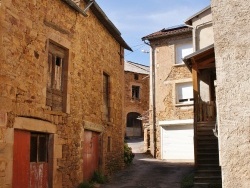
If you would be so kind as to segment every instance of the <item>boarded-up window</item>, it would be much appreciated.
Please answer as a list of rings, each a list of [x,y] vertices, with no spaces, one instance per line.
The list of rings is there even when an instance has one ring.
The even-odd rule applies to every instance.
[[[110,93],[109,89],[110,91],[109,80],[110,78],[108,77],[110,76],[105,73],[103,73],[103,107],[105,120],[108,121],[110,120],[110,110],[109,105]]]
[[[56,45],[50,42],[49,46],[48,61],[47,82],[47,90],[46,101],[46,105],[51,107],[51,110],[58,111],[64,111],[65,107],[65,96],[66,90],[67,70],[67,50]]]

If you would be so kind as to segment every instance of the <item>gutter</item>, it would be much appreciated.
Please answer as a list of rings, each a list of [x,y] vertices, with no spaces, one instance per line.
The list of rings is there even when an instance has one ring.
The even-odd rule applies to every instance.
[[[153,150],[153,154],[152,154],[155,159],[156,157],[156,126],[156,110],[155,93],[156,92],[155,85],[155,48],[150,46],[150,43],[146,42],[144,37],[143,39],[142,37],[143,42],[151,47],[151,64],[152,64],[150,68],[151,68],[152,76],[152,117],[152,130]]]
[[[83,10],[71,0],[61,0],[64,1],[66,3],[72,8],[83,15],[83,16],[87,17],[88,16],[84,10]]]

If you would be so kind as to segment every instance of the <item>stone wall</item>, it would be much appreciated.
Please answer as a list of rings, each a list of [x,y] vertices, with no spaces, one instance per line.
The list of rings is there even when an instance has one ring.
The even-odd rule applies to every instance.
[[[0,67],[0,173],[0,188],[12,187],[12,161],[14,137],[13,138],[14,129],[23,129],[29,131],[37,131],[50,133],[54,135],[54,146],[53,187],[75,188],[83,178],[82,159],[82,141],[84,128],[100,132],[102,137],[101,160],[100,168],[105,174],[109,174],[123,167],[123,87],[123,66],[120,54],[120,45],[105,28],[89,9],[88,17],[84,17],[60,0],[52,1],[25,1],[2,1],[0,9]],[[46,105],[46,90],[48,46],[50,40],[69,50],[67,78],[66,112],[58,112],[52,111]],[[106,122],[103,117],[102,80],[103,72],[107,73],[110,77],[110,122]],[[43,125],[49,122],[54,132],[49,128],[39,129],[33,124],[33,120],[38,120]],[[33,126],[26,127],[19,123],[18,118],[23,118]],[[108,135],[112,140],[112,150],[107,152],[107,141]]]
[[[190,72],[185,65],[175,65],[175,49],[176,45],[185,42],[192,42],[192,36],[191,31],[188,33],[182,34],[175,36],[162,38],[150,41],[150,42],[154,49],[155,53],[155,73],[156,77],[155,80],[156,108],[156,157],[161,159],[161,133],[159,123],[159,121],[174,120],[193,119],[193,105],[176,105],[176,97],[175,84],[183,82],[190,82],[192,81]],[[150,114],[150,119],[152,122],[152,114]],[[152,105],[150,111],[152,113]],[[152,135],[152,128],[151,133]]]
[[[250,27],[249,23],[250,17],[249,11],[250,7],[249,1],[245,0],[236,1],[230,0],[212,0],[212,8],[215,44],[216,69],[217,79],[217,86],[216,90],[217,102],[219,134],[220,164],[222,168],[222,173],[223,187],[231,188],[236,187],[241,187],[243,188],[250,187],[250,145],[249,141],[250,121],[250,86],[250,77],[249,73],[250,69],[250,52],[249,48],[250,44],[250,35],[249,33]]]
[[[130,112],[134,112],[138,113],[142,115],[144,114],[146,116],[148,115],[147,112],[149,108],[149,76],[148,74],[144,74],[136,73],[125,71],[125,82],[124,101],[124,114],[125,122],[124,124],[126,128],[126,118],[128,113]],[[132,97],[132,85],[140,86],[140,100],[133,100]],[[137,74],[138,76],[138,80],[135,80],[134,78],[134,74]]]

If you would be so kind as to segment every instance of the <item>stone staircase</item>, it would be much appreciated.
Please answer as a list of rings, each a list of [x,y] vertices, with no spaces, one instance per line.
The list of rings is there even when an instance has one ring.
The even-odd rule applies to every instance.
[[[194,188],[221,188],[222,183],[221,176],[221,169],[219,165],[218,141],[218,140],[216,136],[215,137],[213,131],[215,124],[215,122],[204,122],[202,123],[197,123],[196,132],[196,167],[194,181]]]

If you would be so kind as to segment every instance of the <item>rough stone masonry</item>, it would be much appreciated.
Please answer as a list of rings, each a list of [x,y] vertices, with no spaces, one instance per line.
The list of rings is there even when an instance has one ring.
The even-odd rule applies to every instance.
[[[99,21],[105,17],[96,4],[88,13],[88,17],[85,17],[62,0],[27,1],[0,1],[0,110],[0,188],[14,187],[15,180],[13,171],[15,162],[13,158],[14,154],[15,139],[18,132],[24,132],[29,134],[38,133],[49,135],[50,142],[49,151],[51,153],[49,167],[49,184],[55,187],[73,188],[77,186],[83,179],[84,170],[83,165],[83,152],[84,130],[89,130],[98,133],[101,140],[99,154],[99,170],[107,175],[123,167],[123,81],[123,49],[128,47],[114,28],[106,26],[110,24],[107,20]],[[55,97],[51,100],[58,105],[62,105],[62,111],[55,111],[53,106],[48,106],[47,96],[48,86],[48,79],[52,79],[59,88],[63,88],[62,92],[57,95],[61,96],[60,100]],[[103,73],[109,75],[108,102],[109,115],[108,121],[103,112]],[[48,54],[53,43],[59,50],[54,50],[53,66],[48,65]],[[53,71],[52,78],[48,78],[49,71]],[[58,80],[62,79],[62,85],[58,86]],[[84,2],[79,7],[85,7]]]

